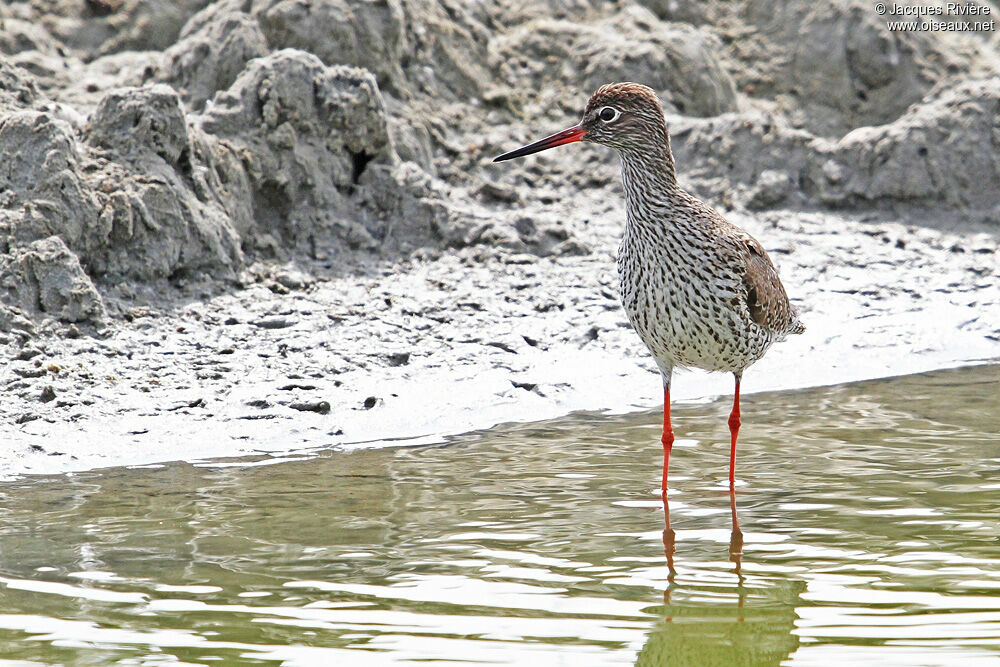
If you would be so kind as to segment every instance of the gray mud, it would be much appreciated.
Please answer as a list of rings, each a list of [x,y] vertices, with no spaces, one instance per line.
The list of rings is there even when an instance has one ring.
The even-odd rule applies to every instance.
[[[48,470],[317,446],[447,432],[575,410],[655,404],[658,384],[617,303],[613,256],[624,217],[616,159],[609,150],[580,145],[497,166],[491,156],[574,123],[593,87],[614,80],[637,80],[656,87],[665,103],[682,183],[760,239],[771,254],[810,331],[772,351],[745,387],[789,388],[928,369],[1000,356],[1000,40],[996,32],[891,32],[868,5],[851,2],[570,3],[234,0],[33,0],[0,6],[0,342],[7,360],[0,423],[8,444],[5,471]],[[681,398],[725,391],[729,383],[693,376]]]

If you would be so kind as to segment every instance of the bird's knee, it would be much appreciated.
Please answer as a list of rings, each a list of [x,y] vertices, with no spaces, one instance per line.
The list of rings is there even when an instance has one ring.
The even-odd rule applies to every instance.
[[[729,418],[728,423],[729,427],[731,431],[736,431],[740,428],[741,424],[740,416],[736,413],[732,413]]]
[[[662,435],[661,440],[664,449],[668,450],[671,448],[674,441],[674,434],[672,430],[665,430]]]

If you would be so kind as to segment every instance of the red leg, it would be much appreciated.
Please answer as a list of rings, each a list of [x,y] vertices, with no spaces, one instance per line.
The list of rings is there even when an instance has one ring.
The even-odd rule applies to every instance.
[[[670,454],[674,440],[674,436],[671,424],[670,415],[670,405],[669,386],[665,386],[664,390],[663,431],[661,439],[663,447],[664,457],[661,489],[664,498],[666,497],[669,462]]]
[[[730,486],[733,489],[735,485],[735,462],[738,432],[741,424],[740,415],[740,402],[739,398],[740,386],[740,376],[736,375],[734,401],[732,410],[728,422],[731,434],[731,446],[729,476]]]

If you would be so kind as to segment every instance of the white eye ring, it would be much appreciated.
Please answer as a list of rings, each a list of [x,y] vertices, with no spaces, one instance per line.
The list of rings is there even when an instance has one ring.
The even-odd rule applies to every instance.
[[[619,118],[621,114],[618,110],[609,106],[601,108],[597,115],[599,119],[606,123],[609,123],[613,122]],[[611,112],[612,115],[609,115],[605,112]]]

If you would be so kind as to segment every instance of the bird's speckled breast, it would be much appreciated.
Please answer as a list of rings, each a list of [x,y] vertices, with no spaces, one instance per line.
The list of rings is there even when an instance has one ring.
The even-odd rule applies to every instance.
[[[728,267],[712,265],[721,259],[717,249],[703,247],[711,239],[701,239],[698,234],[669,233],[629,220],[619,249],[618,264],[622,304],[631,324],[655,359],[660,369],[668,375],[673,366],[688,366],[714,371],[741,371],[761,357],[773,341],[770,334],[741,313],[740,303],[742,286],[736,278],[739,274]]]

